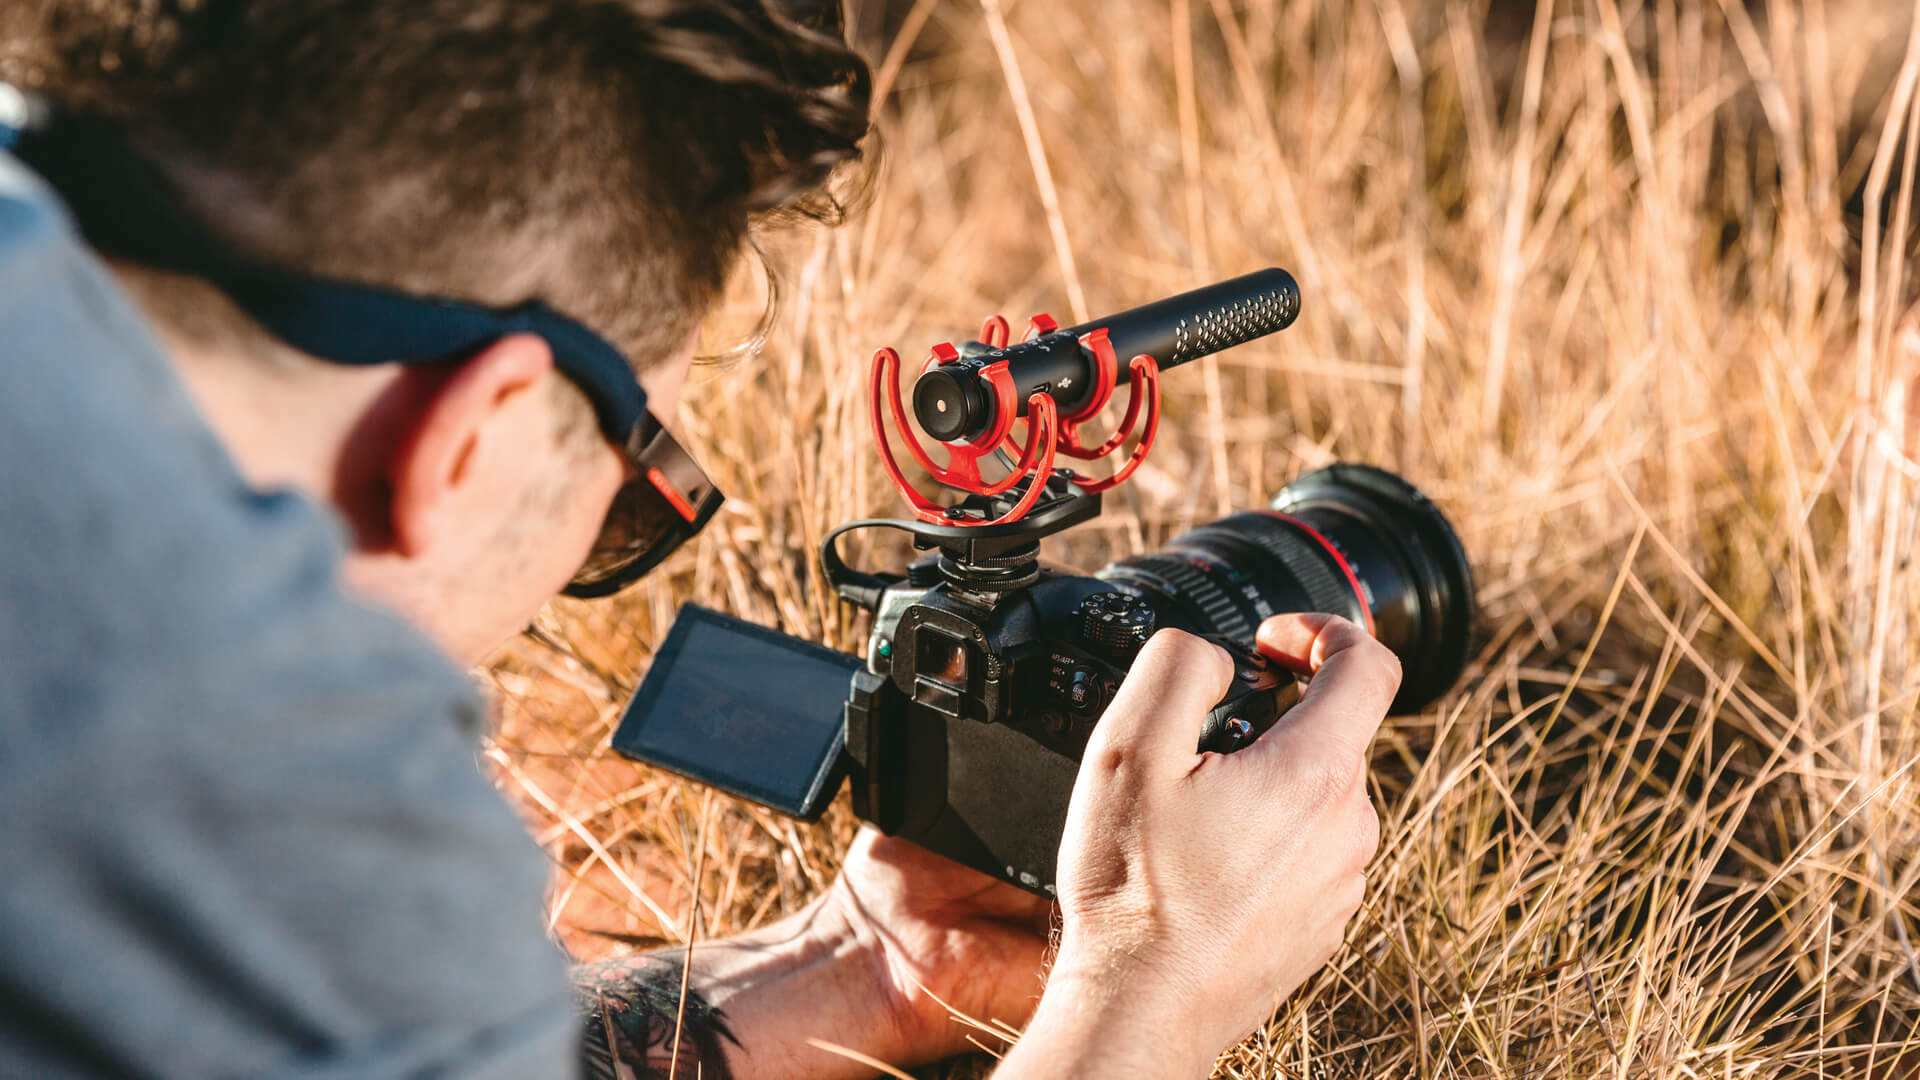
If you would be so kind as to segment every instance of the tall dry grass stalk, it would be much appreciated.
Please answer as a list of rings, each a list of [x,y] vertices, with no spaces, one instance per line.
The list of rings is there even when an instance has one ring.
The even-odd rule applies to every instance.
[[[1920,322],[1914,188],[1920,133],[1920,45],[1910,9],[1849,0],[1766,6],[1542,0],[1536,13],[1450,2],[921,0],[889,14],[902,39],[881,41],[885,164],[866,212],[845,229],[775,238],[787,299],[766,356],[697,384],[680,425],[733,500],[692,551],[617,604],[557,606],[545,617],[580,659],[527,643],[494,664],[504,719],[493,757],[560,867],[553,923],[580,953],[738,931],[788,911],[828,883],[854,823],[840,807],[822,828],[802,827],[612,757],[605,747],[621,701],[680,601],[692,599],[850,648],[862,629],[822,588],[813,553],[833,523],[898,510],[868,446],[862,378],[872,348],[962,338],[987,313],[1108,311],[1266,264],[1292,268],[1306,297],[1298,326],[1167,378],[1168,422],[1153,457],[1100,521],[1062,541],[1053,556],[1086,565],[1144,549],[1232,504],[1255,505],[1296,472],[1344,457],[1400,469],[1448,508],[1477,564],[1484,606],[1477,656],[1459,690],[1425,715],[1391,720],[1376,743],[1374,782],[1385,838],[1347,948],[1218,1067],[1232,1077],[1912,1077],[1920,1074],[1920,588],[1910,565],[1920,504]]]

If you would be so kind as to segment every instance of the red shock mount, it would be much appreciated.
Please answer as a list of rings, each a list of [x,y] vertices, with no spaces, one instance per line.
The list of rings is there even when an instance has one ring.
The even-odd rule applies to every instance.
[[[921,521],[946,526],[1007,525],[1021,520],[1039,500],[1058,455],[1085,461],[1102,459],[1120,449],[1141,424],[1136,448],[1111,476],[1101,479],[1072,472],[1072,483],[1089,492],[1102,492],[1128,479],[1144,460],[1156,435],[1160,411],[1159,366],[1153,357],[1142,352],[1128,363],[1131,391],[1125,414],[1117,430],[1100,445],[1088,447],[1081,442],[1081,428],[1109,403],[1118,382],[1118,360],[1105,327],[1081,335],[1080,342],[1094,358],[1094,387],[1084,405],[1064,416],[1050,394],[1038,391],[1028,398],[1024,441],[1013,438],[1017,391],[1005,360],[986,365],[979,373],[993,391],[992,428],[978,437],[947,440],[948,461],[943,467],[933,460],[908,423],[899,388],[899,356],[894,349],[884,346],[875,352],[871,368],[870,413],[881,461],[895,486]],[[915,461],[941,485],[974,495],[998,496],[1031,479],[1020,499],[1000,517],[990,519],[952,516],[949,509],[921,495],[909,484],[892,452],[882,409],[882,400]],[[1018,457],[1007,475],[993,483],[983,479],[979,461],[999,448]],[[1010,324],[996,314],[983,323],[981,341],[993,349],[1006,347]],[[961,359],[958,350],[949,342],[934,346],[920,373]],[[1040,313],[1031,318],[1025,341],[1058,330],[1055,320]]]

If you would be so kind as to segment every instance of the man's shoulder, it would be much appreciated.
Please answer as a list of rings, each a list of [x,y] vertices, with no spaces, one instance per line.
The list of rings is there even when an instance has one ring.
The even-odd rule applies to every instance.
[[[102,676],[169,682],[197,665],[244,658],[261,670],[351,666],[376,681],[410,676],[471,710],[471,693],[457,669],[410,625],[354,599],[339,584],[343,530],[328,510],[290,492],[259,492],[248,485],[201,415],[154,336],[111,274],[83,245],[56,198],[12,159],[0,153],[0,443],[8,467],[0,470],[0,643],[0,669],[9,668],[0,701],[27,689],[42,672],[98,666]],[[223,678],[191,681],[208,696],[261,690],[238,663],[230,663]],[[312,677],[283,679],[275,696],[288,697],[320,689]]]
[[[545,861],[475,761],[483,708],[460,670],[403,620],[356,599],[339,584],[342,532],[328,511],[297,495],[250,490],[208,427],[137,312],[40,184],[0,153],[0,858],[10,882],[0,893],[0,978],[16,990],[15,1019],[0,1021],[0,1073],[30,1061],[39,1076],[75,1072],[75,1051],[124,1071],[205,1076],[347,1061],[390,1074],[553,1054],[565,1045],[570,1014],[562,958],[541,932]]]
[[[59,243],[68,225],[63,208],[39,178],[9,154],[0,151],[0,266],[13,263],[26,253],[47,248]]]

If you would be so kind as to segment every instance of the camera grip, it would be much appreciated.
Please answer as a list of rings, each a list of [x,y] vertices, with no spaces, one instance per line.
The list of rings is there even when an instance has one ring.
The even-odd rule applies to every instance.
[[[1198,752],[1232,753],[1250,744],[1271,727],[1283,713],[1300,699],[1299,681],[1258,654],[1230,647],[1236,666],[1233,684],[1221,702],[1210,711],[1203,720],[1197,748]]]

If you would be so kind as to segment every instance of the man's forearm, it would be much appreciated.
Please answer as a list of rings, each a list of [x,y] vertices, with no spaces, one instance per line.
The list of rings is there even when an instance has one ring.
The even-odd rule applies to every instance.
[[[1168,1022],[1180,1012],[1167,1004],[1167,988],[1140,986],[1119,967],[1092,975],[1056,970],[1032,1022],[993,1074],[994,1080],[1039,1080],[1045,1078],[1096,1076],[1110,1080],[1200,1080],[1209,1074],[1213,1056],[1190,1032]]]
[[[578,967],[575,977],[589,1011],[586,1052],[589,1078],[666,1078],[678,1044],[678,1076],[700,1075],[706,1080],[754,1080],[765,1077],[829,1080],[872,1076],[874,1069],[808,1042],[816,1038],[898,1066],[966,1048],[941,1045],[906,1017],[880,955],[829,903],[817,902],[795,916],[746,935],[697,944],[690,954],[682,947]],[[1145,984],[1120,955],[1095,968],[1056,968],[1033,1020],[994,1075],[999,1080],[1095,1075],[1123,1080],[1198,1080],[1208,1074],[1213,1052],[1194,1032],[1170,1023],[1180,988]],[[595,1060],[622,1062],[625,1072],[596,1071]]]
[[[697,944],[692,951],[685,1009],[681,1004],[681,978],[689,951],[681,948],[580,966],[574,975],[587,1011],[584,1053],[593,1077],[596,1056],[622,1063],[636,1077],[667,1077],[678,1033],[680,1077],[701,1074],[713,1080],[723,1065],[736,1080],[772,1077],[834,1080],[872,1075],[873,1069],[808,1043],[810,1037],[832,1042],[888,1062],[907,1062],[915,1055],[883,970],[872,949],[828,905],[817,902],[793,917],[741,936]]]

